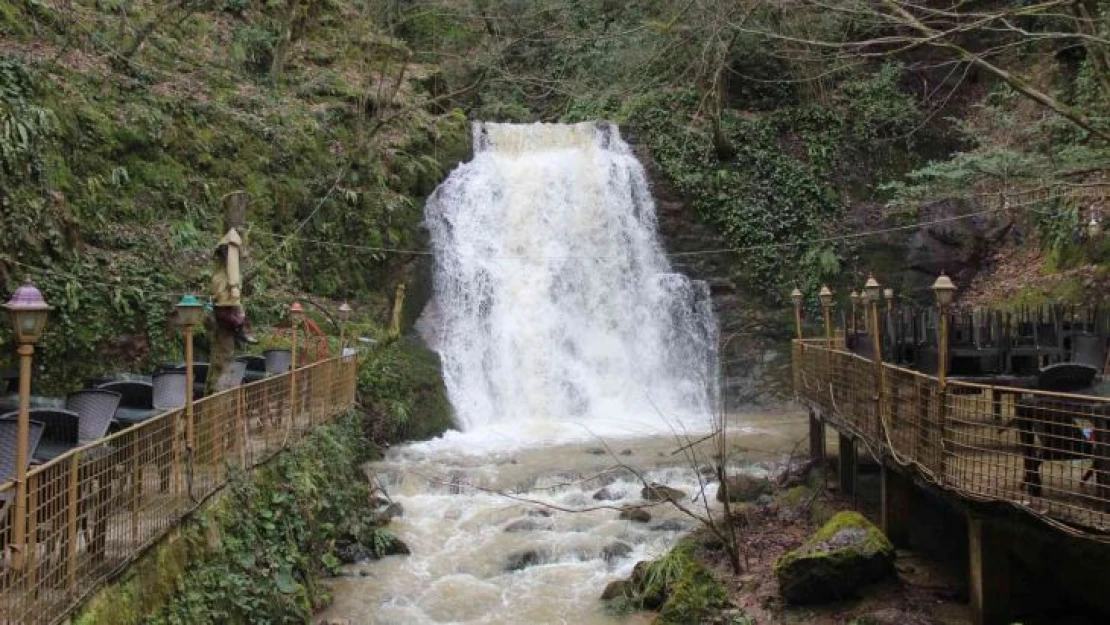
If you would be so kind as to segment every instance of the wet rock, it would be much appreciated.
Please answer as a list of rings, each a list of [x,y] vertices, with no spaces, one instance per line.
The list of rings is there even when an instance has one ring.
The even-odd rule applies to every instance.
[[[620,597],[633,598],[635,594],[635,590],[631,582],[627,580],[616,580],[609,583],[605,588],[600,598],[603,601],[610,601]]]
[[[376,556],[380,558],[393,555],[411,555],[411,550],[407,544],[400,539],[394,536],[390,536],[389,540],[376,549]]]
[[[532,549],[511,553],[507,559],[504,569],[509,572],[521,570],[542,563],[542,555],[538,550]]]
[[[395,518],[403,517],[404,513],[403,507],[400,503],[392,502],[385,506],[383,509],[374,511],[371,516],[371,521],[376,524],[381,525],[387,524]]]
[[[370,507],[375,509],[387,506],[393,502],[391,500],[380,492],[374,492],[370,497]]]
[[[716,477],[716,472],[715,468],[709,465],[702,465],[698,470],[699,474],[705,477]]]
[[[762,495],[770,494],[773,490],[773,486],[768,479],[758,478],[743,474],[725,477],[725,483],[721,484],[717,492],[717,501],[725,502],[726,490],[729,501],[734,502],[748,502],[757,500]]]
[[[618,518],[622,520],[629,520],[633,522],[644,523],[650,522],[651,516],[649,512],[641,508],[626,508],[620,513]]]
[[[615,541],[603,547],[601,554],[603,559],[608,562],[628,556],[632,551],[632,547],[626,543],[619,541]]]
[[[552,513],[550,510],[542,508],[535,508],[527,511],[526,515],[530,517],[551,517]]]
[[[650,527],[651,531],[681,531],[686,529],[686,524],[679,520],[675,519],[668,519]]]
[[[686,493],[678,489],[670,487],[654,482],[642,488],[641,495],[642,498],[649,501],[663,501],[667,500],[676,501],[680,501],[686,499]]]
[[[837,514],[797,549],[785,554],[776,562],[774,570],[783,598],[794,604],[809,604],[835,600],[851,596],[864,585],[881,580],[894,574],[894,547],[882,532],[857,512],[845,511]]]
[[[586,449],[586,454],[597,455],[602,455],[606,454],[606,449],[599,447],[593,447]]]
[[[633,591],[640,596],[643,607],[649,610],[658,610],[666,601],[666,584],[649,583],[648,574],[651,561],[639,561],[634,567],[629,582]]]
[[[755,504],[760,507],[768,507],[776,505],[776,501],[770,494],[765,494],[760,496],[755,500]]]
[[[546,522],[537,520],[533,518],[519,519],[508,524],[503,530],[509,533],[530,531],[545,530],[550,529],[550,524]]]
[[[592,499],[600,501],[615,501],[623,498],[624,494],[616,489],[612,489],[607,486],[605,486],[593,494]]]
[[[621,451],[619,455],[624,456],[629,456],[633,455],[633,451],[630,449],[625,449]]]

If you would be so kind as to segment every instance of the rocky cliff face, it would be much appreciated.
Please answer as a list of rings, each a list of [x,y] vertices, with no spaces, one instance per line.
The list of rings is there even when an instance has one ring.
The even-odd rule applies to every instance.
[[[665,175],[656,166],[648,150],[637,144],[632,136],[633,150],[647,171],[656,208],[660,234],[674,270],[693,278],[708,283],[720,329],[722,392],[725,410],[732,412],[771,407],[786,400],[791,395],[788,344],[790,336],[789,316],[782,311],[762,309],[749,303],[757,300],[745,294],[746,286],[737,281],[734,270],[743,260],[742,255],[732,252],[705,252],[728,249],[727,243],[712,227],[701,220],[694,209],[671,187]]]

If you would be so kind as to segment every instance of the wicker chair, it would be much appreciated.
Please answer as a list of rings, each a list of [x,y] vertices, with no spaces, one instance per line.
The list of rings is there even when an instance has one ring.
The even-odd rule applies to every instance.
[[[291,369],[292,361],[292,354],[291,350],[279,349],[273,350],[266,350],[263,355],[266,362],[266,370],[269,375],[275,375],[287,372]]]
[[[98,389],[114,391],[121,394],[120,407],[136,409],[153,409],[153,385],[147,382],[130,380],[117,380],[104,383],[97,387]]]
[[[57,408],[33,408],[29,410],[30,419],[43,424],[43,430],[33,457],[36,462],[47,462],[76,447],[78,443],[80,418],[78,414],[68,410]]]
[[[106,435],[121,401],[122,395],[115,391],[99,389],[88,389],[69,394],[66,399],[66,409],[76,413],[80,416],[78,436],[78,444],[83,445],[100,438]]]
[[[184,406],[186,402],[186,373],[177,371],[156,374],[152,380],[152,404],[154,408],[159,409],[170,410]]]
[[[13,479],[16,473],[16,449],[18,437],[18,412],[10,412],[0,416],[0,484]],[[27,460],[29,464],[33,454],[37,448],[44,429],[44,424],[37,421],[30,421]],[[0,494],[0,502],[5,502],[14,495],[14,491],[8,490]]]

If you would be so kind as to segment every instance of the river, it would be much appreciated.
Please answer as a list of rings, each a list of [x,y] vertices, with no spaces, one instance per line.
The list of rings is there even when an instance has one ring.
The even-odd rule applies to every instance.
[[[652,480],[681,489],[692,507],[712,505],[715,488],[701,472],[712,474],[710,454],[703,449],[693,460],[673,451],[711,430],[719,413],[716,322],[707,285],[673,271],[657,234],[655,208],[645,172],[614,124],[474,124],[474,158],[455,169],[426,202],[425,216],[435,254],[434,294],[418,325],[423,338],[441,355],[445,382],[459,428],[439,439],[392,450],[385,461],[368,468],[406,511],[393,527],[414,553],[352,568],[336,585],[337,601],[325,618],[378,624],[471,623],[594,623],[643,622],[643,615],[609,615],[597,599],[607,582],[629,574],[636,562],[662,553],[697,522],[669,505],[651,507],[648,523],[618,518],[621,505],[642,505],[641,488]],[[742,423],[733,423],[738,437],[749,433]],[[604,486],[611,499],[594,499]]]

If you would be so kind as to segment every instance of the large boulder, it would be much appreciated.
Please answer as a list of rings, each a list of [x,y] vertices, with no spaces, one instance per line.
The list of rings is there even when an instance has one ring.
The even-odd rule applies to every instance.
[[[839,512],[800,547],[783,555],[776,563],[774,569],[783,598],[794,604],[808,604],[834,600],[853,595],[861,586],[884,579],[894,573],[895,548],[882,532],[856,511]]]
[[[770,481],[764,478],[758,478],[743,474],[725,477],[725,482],[720,485],[717,492],[717,501],[724,503],[726,494],[730,502],[751,502],[756,500],[761,496],[773,492],[773,486]]]
[[[539,550],[533,549],[524,550],[512,553],[507,558],[504,570],[508,572],[518,571],[533,566],[540,564],[543,560],[543,555]]]
[[[639,523],[647,523],[651,521],[651,514],[642,508],[632,507],[628,507],[621,511],[618,517],[621,520],[628,520]]]
[[[648,501],[682,501],[686,499],[686,493],[678,489],[670,487],[654,482],[649,485],[644,487],[641,492],[641,497]]]

